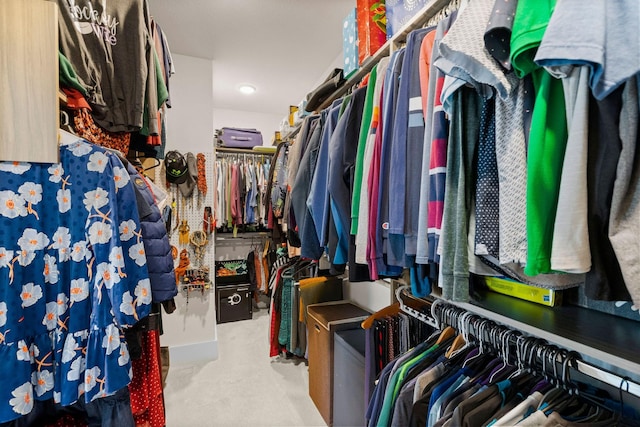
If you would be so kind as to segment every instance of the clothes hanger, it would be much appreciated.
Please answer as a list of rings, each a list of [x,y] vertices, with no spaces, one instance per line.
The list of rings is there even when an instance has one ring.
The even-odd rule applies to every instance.
[[[63,130],[72,134],[76,136],[76,138],[80,138],[75,134],[75,129],[72,127],[69,115],[67,111],[62,109],[60,111],[60,123],[59,127]]]
[[[372,314],[366,319],[361,323],[362,329],[370,329],[373,325],[376,320],[386,317],[390,316],[394,316],[400,313],[400,302],[396,302],[392,304],[379,310]]]
[[[467,323],[467,319],[472,315],[470,312],[465,312],[458,318],[458,334],[455,338],[450,347],[445,354],[446,359],[450,359],[460,352],[467,348],[469,343],[468,328],[466,327]]]
[[[69,145],[75,143],[80,140],[82,139],[82,138],[75,134],[64,129],[60,128],[59,130],[58,128],[58,142],[60,146]]]

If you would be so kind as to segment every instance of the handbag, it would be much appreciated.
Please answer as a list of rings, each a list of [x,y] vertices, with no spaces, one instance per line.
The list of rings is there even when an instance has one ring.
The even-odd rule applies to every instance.
[[[234,148],[250,148],[263,145],[263,140],[261,132],[256,129],[224,127],[223,128],[216,130],[216,137],[217,145],[221,147]]]

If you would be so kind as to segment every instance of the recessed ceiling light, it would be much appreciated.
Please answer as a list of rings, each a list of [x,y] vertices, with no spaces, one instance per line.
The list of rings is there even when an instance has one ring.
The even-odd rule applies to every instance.
[[[243,84],[238,87],[238,90],[242,93],[246,95],[248,95],[253,94],[256,90],[257,89],[253,86],[248,84]]]

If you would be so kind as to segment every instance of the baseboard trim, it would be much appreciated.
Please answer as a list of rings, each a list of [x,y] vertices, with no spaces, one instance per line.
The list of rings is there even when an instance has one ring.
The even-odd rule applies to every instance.
[[[185,345],[173,346],[169,346],[170,360],[170,364],[186,364],[196,362],[204,362],[216,360],[218,359],[218,342],[217,341],[210,341]]]

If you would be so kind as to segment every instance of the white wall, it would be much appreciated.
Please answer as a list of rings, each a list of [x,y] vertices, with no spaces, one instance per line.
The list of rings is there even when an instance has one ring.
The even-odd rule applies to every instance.
[[[172,107],[167,114],[167,150],[175,149],[184,153],[190,151],[194,153],[212,151],[213,132],[214,128],[211,119],[213,113],[212,80],[212,61],[175,54],[173,54],[176,70],[170,81]],[[163,316],[164,333],[161,338],[161,344],[170,348],[171,361],[179,363],[195,359],[217,359],[218,353],[216,332],[215,295],[213,291],[203,296],[197,292],[191,295],[187,304],[186,298],[181,293],[175,298],[177,309],[173,314]],[[177,238],[174,234],[172,242]]]
[[[262,132],[263,140],[263,145],[271,146],[271,140],[274,134],[279,128],[280,122],[285,118],[288,113],[287,106],[283,104],[283,113],[279,115],[277,114],[271,114],[216,108],[213,109],[213,121],[214,129],[225,127],[256,128]],[[239,93],[238,96],[244,96]]]
[[[167,109],[167,142],[166,151],[176,149],[180,151],[203,152],[210,152],[213,148],[213,133],[215,128],[212,123],[213,109],[213,62],[209,60],[173,54],[176,72],[170,79],[170,91],[172,108]]]
[[[369,282],[363,282],[351,283],[347,281],[344,285],[344,299],[349,300],[373,313],[391,304],[392,300],[392,295],[389,283],[381,281]]]

